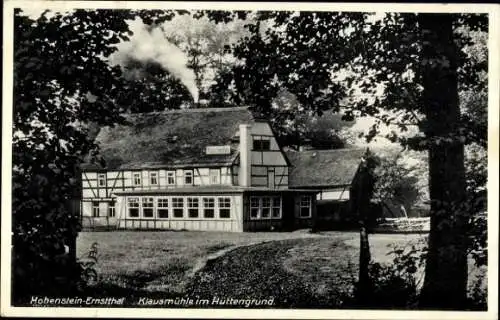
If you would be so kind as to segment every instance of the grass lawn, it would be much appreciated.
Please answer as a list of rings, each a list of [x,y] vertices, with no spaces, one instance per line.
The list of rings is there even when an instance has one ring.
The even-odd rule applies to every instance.
[[[118,292],[125,296],[171,297],[182,296],[196,296],[209,299],[215,295],[236,298],[257,298],[268,299],[272,296],[275,300],[275,307],[326,307],[330,308],[341,307],[342,299],[353,289],[352,285],[357,276],[359,253],[359,234],[355,232],[323,232],[319,234],[311,234],[306,231],[286,232],[235,233],[180,231],[117,231],[113,232],[83,232],[79,235],[78,244],[79,255],[84,256],[93,241],[98,243],[98,261],[97,270],[100,276],[100,283],[96,294],[114,294]],[[391,245],[403,245],[423,239],[423,235],[377,234],[370,237],[372,259],[378,262],[390,262]]]
[[[202,265],[206,258],[220,250],[257,243],[264,241],[315,237],[318,236],[304,232],[280,233],[277,232],[239,233],[181,231],[117,231],[113,232],[80,232],[78,239],[77,249],[79,257],[85,257],[92,243],[98,242],[98,263],[96,268],[102,283],[118,287],[149,292],[156,292],[183,293],[187,282],[192,274],[192,269]]]

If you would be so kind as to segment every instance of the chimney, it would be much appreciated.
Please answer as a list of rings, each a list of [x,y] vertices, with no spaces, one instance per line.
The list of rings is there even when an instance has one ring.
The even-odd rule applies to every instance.
[[[251,186],[251,134],[250,130],[251,126],[247,124],[240,124],[239,129],[239,137],[240,141],[239,146],[240,157],[239,180],[239,185],[245,187]]]

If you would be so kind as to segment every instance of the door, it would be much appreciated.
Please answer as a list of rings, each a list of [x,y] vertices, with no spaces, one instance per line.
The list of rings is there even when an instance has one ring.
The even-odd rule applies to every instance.
[[[275,187],[275,174],[274,169],[268,169],[268,187],[272,189],[276,188]]]

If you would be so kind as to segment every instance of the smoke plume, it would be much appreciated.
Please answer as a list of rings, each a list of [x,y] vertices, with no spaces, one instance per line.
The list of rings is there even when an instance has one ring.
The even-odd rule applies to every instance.
[[[112,64],[123,64],[123,62],[131,58],[143,62],[153,61],[158,63],[180,81],[188,90],[192,96],[195,103],[198,102],[199,91],[196,85],[194,71],[187,67],[188,59],[187,55],[183,52],[175,45],[169,42],[165,37],[162,29],[159,27],[148,30],[141,19],[137,18],[129,23],[129,28],[134,34],[130,37],[130,41],[120,43],[117,47],[118,51],[112,56]]]

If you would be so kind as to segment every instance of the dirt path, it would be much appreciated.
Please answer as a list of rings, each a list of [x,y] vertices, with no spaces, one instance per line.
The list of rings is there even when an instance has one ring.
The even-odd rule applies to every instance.
[[[203,299],[211,299],[215,296],[222,298],[245,299],[274,299],[274,308],[331,308],[340,307],[338,299],[334,299],[330,291],[327,296],[319,295],[316,290],[316,284],[292,273],[284,267],[284,263],[296,247],[311,245],[322,240],[318,239],[293,239],[295,240],[274,241],[235,249],[215,259],[209,261],[207,265],[198,272],[187,287],[186,295],[197,296]]]

